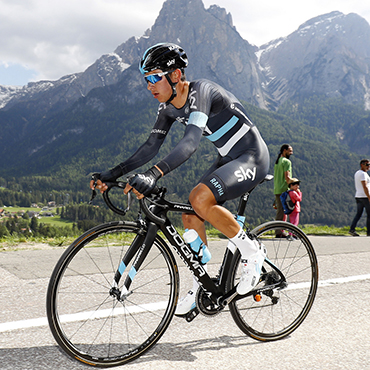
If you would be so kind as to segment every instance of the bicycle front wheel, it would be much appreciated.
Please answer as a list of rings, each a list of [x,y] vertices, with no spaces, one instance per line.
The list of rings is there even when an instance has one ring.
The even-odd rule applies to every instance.
[[[178,297],[179,277],[175,259],[167,244],[157,235],[152,247],[140,269],[134,274],[130,267],[135,257],[125,267],[121,262],[131,244],[135,239],[138,251],[143,239],[142,230],[139,224],[134,222],[111,222],[89,230],[68,247],[55,267],[49,283],[47,295],[47,314],[51,331],[56,341],[67,354],[81,362],[100,367],[107,367],[121,365],[136,358],[152,347],[164,333],[172,319]],[[117,294],[117,289],[112,289],[116,270],[123,274],[117,287],[122,291],[126,272],[132,281],[128,291],[123,298]]]
[[[304,320],[310,311],[316,295],[318,280],[318,268],[317,259],[312,244],[304,233],[297,227],[289,223],[276,221],[271,221],[259,226],[251,232],[264,244],[267,250],[267,256],[263,265],[261,279],[255,290],[258,300],[251,296],[238,297],[230,303],[230,311],[235,322],[243,332],[257,340],[268,341],[281,339],[293,332]],[[235,261],[230,277],[230,288],[238,283],[240,275],[240,253],[235,256]],[[280,233],[284,229],[288,238],[275,238],[275,232]],[[274,286],[276,283],[276,289],[265,289],[269,286]],[[279,281],[283,282],[278,285]]]

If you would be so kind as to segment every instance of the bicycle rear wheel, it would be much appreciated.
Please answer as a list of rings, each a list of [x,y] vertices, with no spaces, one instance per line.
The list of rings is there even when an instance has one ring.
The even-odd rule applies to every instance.
[[[51,331],[56,341],[67,354],[81,362],[100,367],[107,367],[121,365],[136,358],[152,347],[164,333],[172,319],[178,297],[179,276],[175,260],[166,243],[157,235],[152,247],[143,264],[134,277],[131,273],[132,282],[128,292],[122,301],[111,290],[117,268],[123,273],[122,258],[135,238],[141,238],[140,224],[133,222],[111,222],[89,230],[68,247],[58,262],[53,272],[49,283],[47,295],[47,314]],[[134,256],[125,270],[124,274],[129,273]],[[118,288],[121,289],[126,275],[122,275]]]
[[[318,268],[317,259],[312,244],[304,233],[298,227],[285,222],[273,221],[260,225],[251,232],[265,245],[267,252],[267,257],[263,265],[261,279],[256,288],[256,294],[261,287],[260,301],[256,301],[253,296],[238,297],[230,303],[230,311],[235,322],[243,332],[257,340],[268,341],[281,339],[293,332],[304,320],[310,311],[316,295],[318,280]],[[230,288],[238,283],[240,275],[240,253],[237,253],[230,276]],[[282,283],[279,288],[262,290],[280,281],[279,269],[287,281]],[[275,238],[275,230],[284,230],[291,236],[288,238]]]

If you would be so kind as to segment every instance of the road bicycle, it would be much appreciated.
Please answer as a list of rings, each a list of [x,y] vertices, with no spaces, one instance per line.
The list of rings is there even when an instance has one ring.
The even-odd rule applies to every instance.
[[[168,217],[168,212],[195,213],[191,205],[167,200],[165,188],[156,188],[155,192],[139,201],[140,207],[136,221],[115,221],[96,226],[83,234],[66,249],[54,268],[47,290],[47,315],[51,331],[57,343],[67,354],[83,363],[99,367],[108,367],[122,365],[137,358],[153,347],[165,332],[173,318],[179,295],[179,269],[172,250],[174,250],[198,280],[200,287],[196,295],[196,308],[185,317],[190,323],[199,313],[211,317],[228,308],[235,323],[248,336],[261,341],[272,341],[282,339],[297,329],[307,316],[314,302],[318,281],[318,266],[314,248],[305,233],[297,227],[286,222],[274,221],[267,222],[251,230],[245,228],[250,237],[256,238],[266,247],[267,253],[258,285],[246,295],[238,295],[236,289],[240,276],[240,252],[225,238],[225,254],[216,276],[210,276],[190,247],[185,242]],[[109,188],[103,195],[105,202],[116,214],[125,215],[131,205],[131,198],[127,198],[127,207],[119,207],[112,202],[111,189],[124,189],[126,184],[122,182],[110,183]],[[241,222],[250,195],[250,191],[240,198],[236,218]],[[275,237],[282,229],[288,234],[287,238]],[[265,180],[269,180],[273,177],[269,175]]]

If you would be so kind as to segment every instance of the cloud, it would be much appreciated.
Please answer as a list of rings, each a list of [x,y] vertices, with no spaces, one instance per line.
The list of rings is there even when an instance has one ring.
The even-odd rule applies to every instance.
[[[0,0],[0,31],[1,35],[0,44],[0,60],[10,63],[22,65],[26,68],[40,71],[35,80],[44,79],[57,79],[66,74],[83,71],[103,54],[111,52],[119,45],[132,36],[141,36],[149,26],[153,24],[162,5],[162,1],[144,0],[127,1],[117,0],[66,0],[57,2],[44,0]]]
[[[30,80],[37,81],[43,79],[58,79],[67,74],[83,71],[102,55],[113,51],[122,43],[132,36],[142,36],[146,30],[153,25],[163,5],[164,0],[28,0],[0,0],[0,62],[24,68],[25,76],[31,76],[24,83]],[[303,23],[313,17],[336,10],[346,13],[354,12],[370,20],[370,7],[367,0],[311,0],[307,3],[294,0],[266,0],[261,2],[233,0],[202,0],[206,8],[215,3],[230,12],[237,30],[245,40],[253,44],[260,45],[279,37],[286,36],[294,31]],[[4,84],[0,74],[0,85]],[[8,69],[9,74],[15,69]]]

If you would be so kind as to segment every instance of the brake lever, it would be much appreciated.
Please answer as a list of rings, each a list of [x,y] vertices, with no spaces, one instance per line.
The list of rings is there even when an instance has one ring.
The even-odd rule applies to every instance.
[[[94,188],[92,190],[91,197],[89,203],[91,205],[93,200],[96,196],[97,194],[96,190],[95,190],[98,178],[97,177],[95,173],[93,174],[92,175],[92,180],[94,180],[94,185],[93,183]]]
[[[93,189],[92,192],[91,197],[89,203],[89,205],[91,205],[93,201],[94,198],[96,197],[97,193],[95,189]]]

